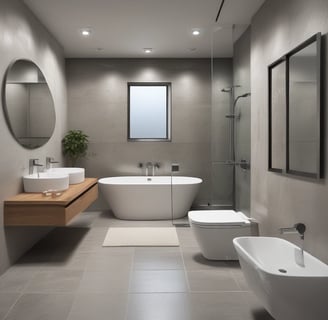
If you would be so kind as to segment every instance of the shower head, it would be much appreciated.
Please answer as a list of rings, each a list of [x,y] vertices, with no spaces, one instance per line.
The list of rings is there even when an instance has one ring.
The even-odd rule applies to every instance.
[[[225,92],[229,93],[232,92],[233,89],[237,87],[240,87],[240,85],[233,85],[235,86],[228,87],[221,89],[221,92]]]
[[[245,93],[241,95],[237,96],[234,102],[233,107],[235,107],[237,102],[240,98],[244,98],[252,95],[251,94],[250,92],[246,93]]]
[[[238,97],[242,98],[246,97],[251,96],[251,93],[249,92],[244,94],[243,94]]]
[[[224,88],[220,91],[223,92],[231,92],[232,90],[232,88],[230,87],[228,88]]]

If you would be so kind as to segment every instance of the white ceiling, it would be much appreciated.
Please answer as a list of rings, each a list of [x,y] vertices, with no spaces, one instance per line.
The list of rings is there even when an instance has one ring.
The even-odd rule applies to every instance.
[[[144,48],[153,48],[153,52],[146,57],[164,58],[182,57],[187,58],[209,57],[211,52],[211,36],[214,28],[220,26],[224,27],[215,33],[216,51],[217,56],[223,57],[232,56],[232,25],[248,25],[252,17],[265,0],[226,0],[217,24],[215,21],[221,0],[67,0],[23,0],[26,4],[62,45],[67,57],[113,57],[118,58],[139,57],[145,57]],[[92,30],[92,35],[87,38],[80,36],[79,29],[89,26]],[[197,37],[190,35],[193,28],[201,29],[201,34]]]

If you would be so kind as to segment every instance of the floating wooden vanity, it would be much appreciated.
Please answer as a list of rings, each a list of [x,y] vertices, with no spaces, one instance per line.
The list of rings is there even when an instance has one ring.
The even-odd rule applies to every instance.
[[[72,185],[59,196],[53,198],[50,196],[45,196],[39,193],[22,193],[12,197],[4,201],[4,226],[66,226],[72,218],[84,210],[93,202],[98,198],[98,187],[96,178],[86,178],[85,181],[79,184]]]

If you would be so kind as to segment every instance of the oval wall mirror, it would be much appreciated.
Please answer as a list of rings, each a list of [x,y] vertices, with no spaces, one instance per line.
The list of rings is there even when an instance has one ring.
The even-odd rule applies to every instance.
[[[16,141],[25,148],[30,149],[35,149],[45,144],[51,137],[54,131],[56,118],[53,98],[44,76],[36,64],[31,61],[22,59],[14,62],[8,67],[3,85],[2,96],[4,112],[8,127]]]

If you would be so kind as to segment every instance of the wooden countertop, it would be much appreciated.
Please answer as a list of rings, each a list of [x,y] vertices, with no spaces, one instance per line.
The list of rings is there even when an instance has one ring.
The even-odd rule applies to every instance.
[[[85,181],[81,183],[72,185],[59,196],[53,198],[50,196],[45,196],[40,193],[21,193],[10,198],[4,201],[5,206],[16,205],[31,205],[38,204],[47,205],[47,204],[51,205],[66,206],[72,202],[76,197],[78,195],[83,193],[89,189],[97,183],[97,178],[85,178]]]

